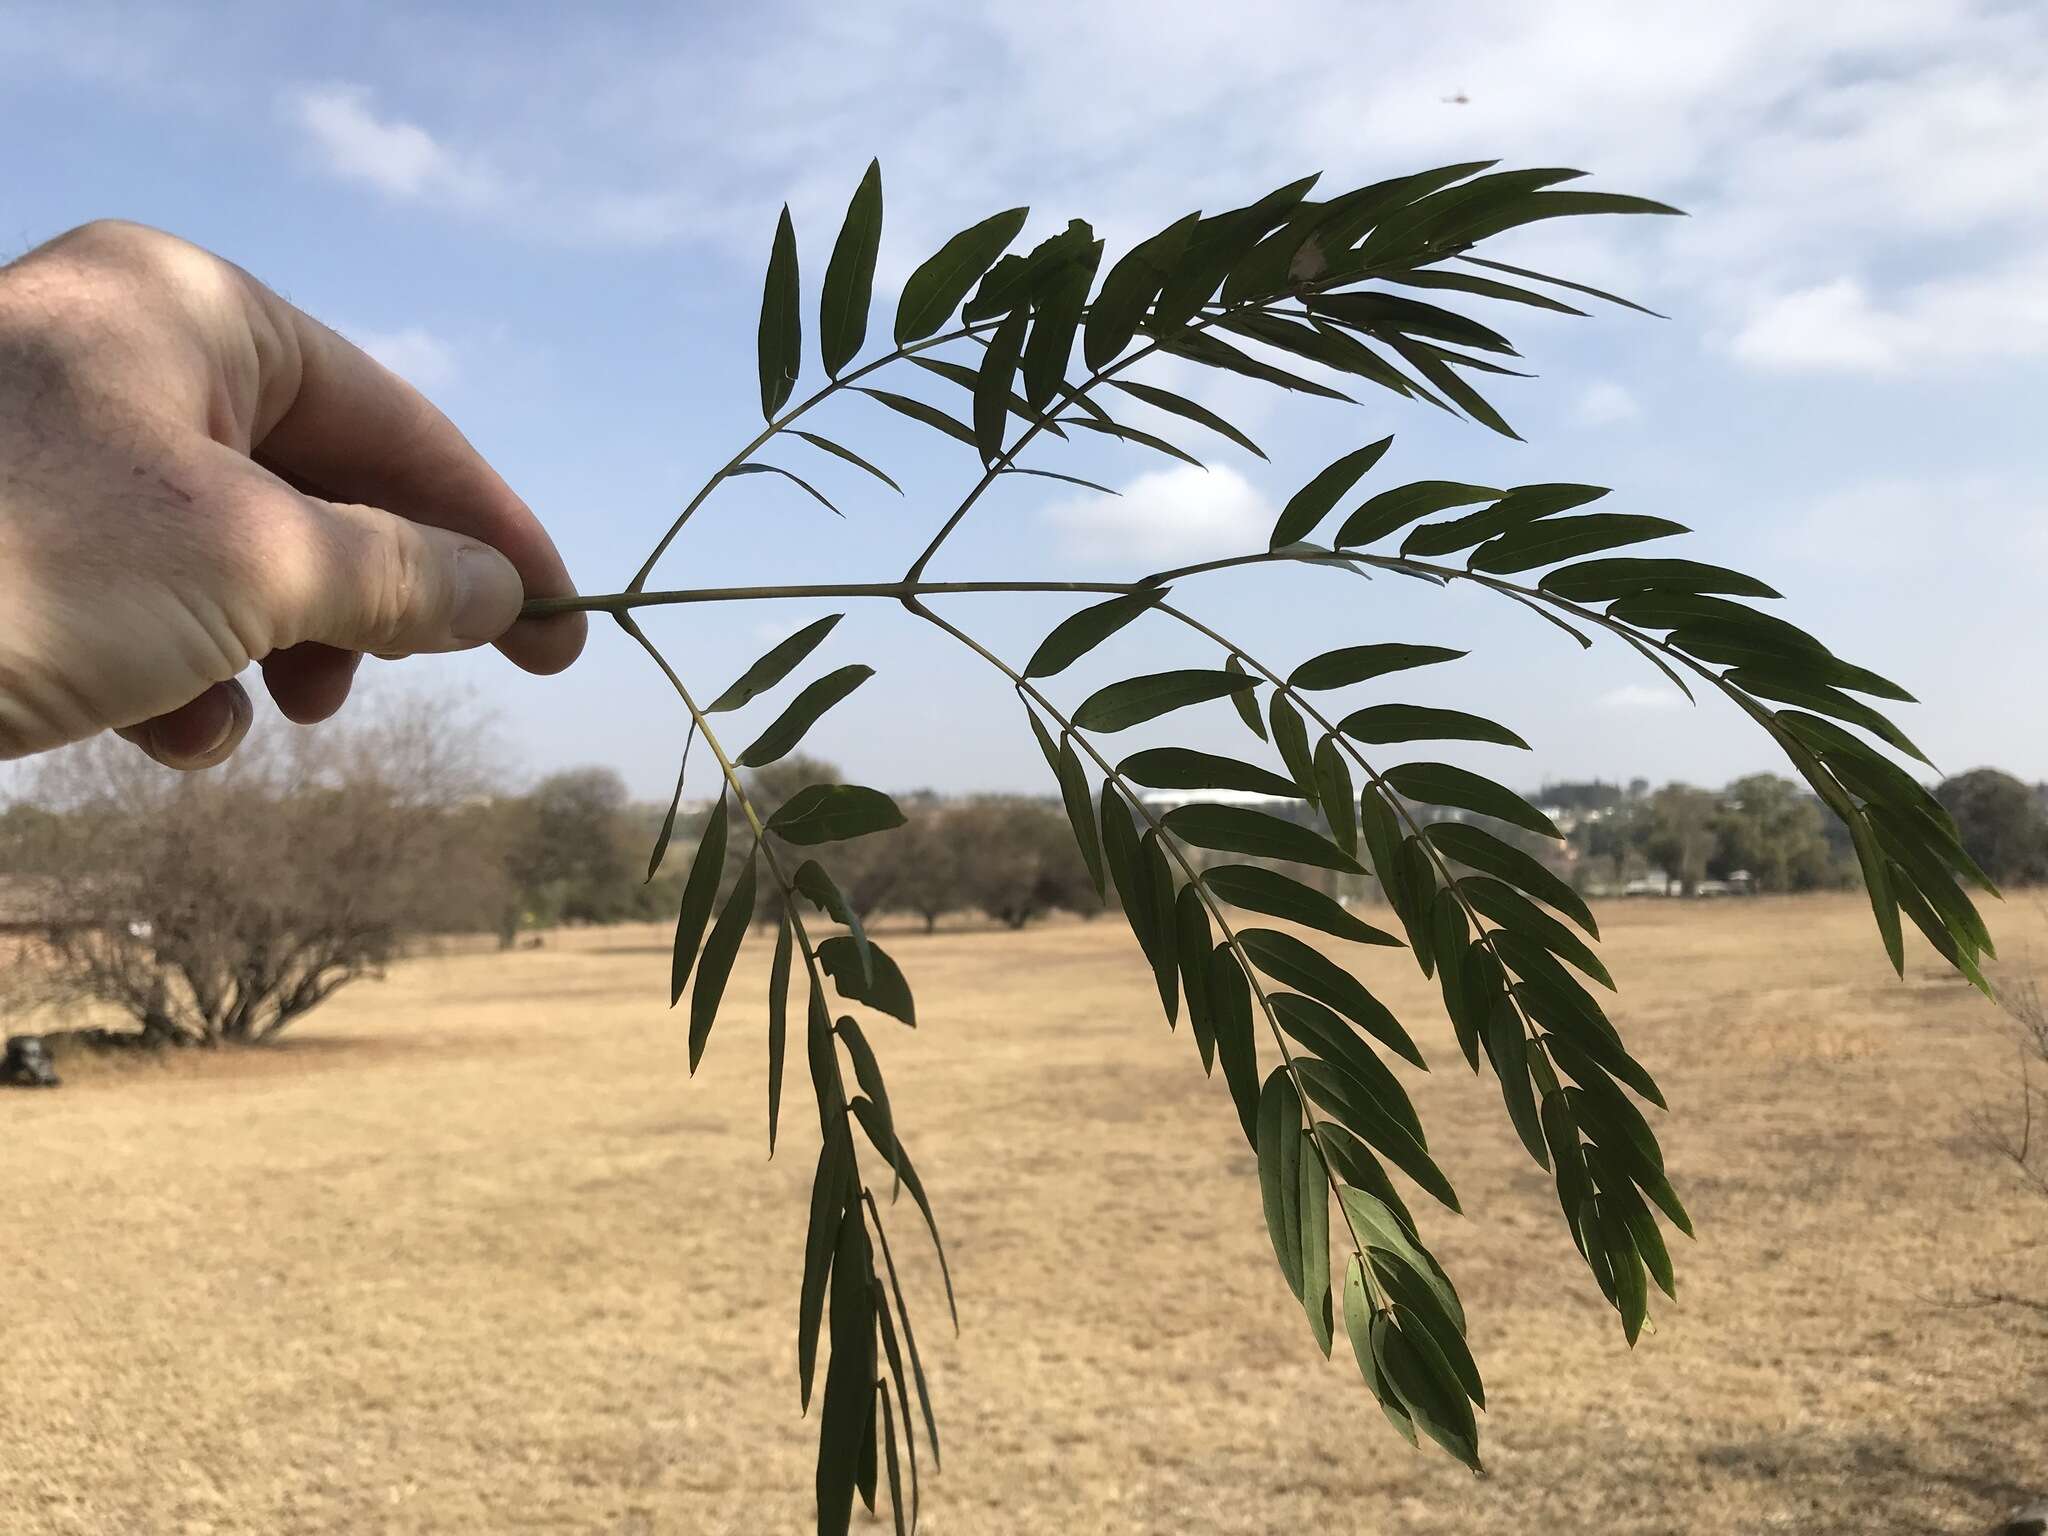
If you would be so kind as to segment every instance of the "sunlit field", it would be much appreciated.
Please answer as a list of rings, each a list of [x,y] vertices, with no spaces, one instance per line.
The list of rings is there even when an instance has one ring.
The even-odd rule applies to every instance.
[[[1270,1256],[1252,1160],[1223,1086],[1161,1021],[1150,977],[1120,921],[886,936],[917,988],[920,1028],[874,1027],[900,1126],[936,1202],[961,1300],[957,1342],[909,1199],[886,1214],[938,1408],[944,1469],[923,1485],[927,1532],[1972,1532],[2048,1483],[2048,1313],[1967,1304],[1979,1289],[2048,1296],[2048,1209],[1978,1143],[1976,1119],[2011,1107],[2017,1068],[1989,1007],[1922,946],[1893,980],[1861,897],[1608,905],[1600,913],[1621,995],[1613,1014],[1674,1105],[1657,1127],[1701,1238],[1674,1238],[1681,1292],[1631,1354],[1486,1081],[1466,1073],[1430,986],[1391,951],[1365,973],[1421,1040],[1438,1070],[1407,1078],[1468,1218],[1415,1205],[1466,1302],[1488,1393],[1483,1480],[1394,1438],[1344,1350],[1323,1361]],[[666,934],[638,929],[551,935],[543,949],[432,955],[344,993],[270,1051],[66,1063],[62,1090],[0,1094],[5,1280],[0,1282],[0,1530],[11,1532],[781,1532],[810,1528],[815,1425],[798,1420],[794,1323],[816,1129],[799,1053],[793,1052],[782,1147],[765,1156],[765,941],[749,944],[697,1080],[685,1076],[684,1020],[666,1010]],[[2048,914],[2028,895],[1990,913],[2009,970],[2048,956]]]

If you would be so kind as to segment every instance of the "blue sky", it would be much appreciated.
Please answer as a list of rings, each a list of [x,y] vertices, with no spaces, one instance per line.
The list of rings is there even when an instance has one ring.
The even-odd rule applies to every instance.
[[[1384,395],[1347,408],[1166,373],[1259,438],[1272,464],[1223,448],[1208,475],[1086,445],[1035,461],[1125,486],[1124,500],[1076,501],[1051,482],[1014,482],[983,502],[932,574],[1106,578],[1262,542],[1275,505],[1335,455],[1392,430],[1397,443],[1373,483],[1439,476],[1499,485],[1560,478],[1614,486],[1610,507],[1667,514],[1699,530],[1683,552],[1756,571],[1787,593],[1786,614],[1927,700],[1900,719],[1947,771],[1989,762],[2048,779],[2048,616],[2048,438],[2048,14],[2039,5],[1877,0],[1861,5],[1292,5],[1279,26],[1260,8],[1186,3],[693,7],[0,4],[0,131],[14,148],[0,193],[0,239],[17,250],[97,215],[157,223],[240,262],[425,387],[544,516],[586,591],[621,587],[681,501],[760,425],[752,343],[762,270],[779,205],[793,207],[810,310],[846,198],[872,155],[885,169],[879,336],[903,275],[955,229],[1005,205],[1032,205],[1028,240],[1084,216],[1118,249],[1191,209],[1235,206],[1312,169],[1339,187],[1469,156],[1584,167],[1598,186],[1672,200],[1694,216],[1531,230],[1495,253],[1626,292],[1674,318],[1498,316],[1541,376],[1495,392],[1523,445]],[[1521,729],[1535,751],[1461,757],[1520,783],[1593,775],[1716,782],[1773,762],[1768,745],[1723,707],[1688,708],[1636,657],[1578,647],[1525,612],[1473,593],[1305,571],[1238,575],[1182,589],[1189,605],[1278,665],[1339,643],[1452,640],[1474,654],[1393,696],[1483,710]],[[911,493],[902,501],[803,450],[781,460],[844,493],[845,523],[765,476],[722,490],[668,556],[657,586],[894,578],[975,472],[971,453],[858,402],[833,404],[821,427],[884,462]],[[885,603],[853,608],[818,662],[868,661],[880,674],[814,731],[810,746],[882,788],[1040,788],[1043,770],[1002,679]],[[576,762],[612,763],[642,795],[666,793],[682,725],[640,654],[601,622],[579,667],[542,681],[481,654],[378,669],[480,696],[527,775]],[[760,650],[824,608],[761,604],[669,611],[648,621],[687,676],[714,692]],[[1069,702],[1112,675],[1216,660],[1162,625],[1136,627],[1060,683]],[[1017,661],[1063,608],[979,598],[947,611]],[[1221,703],[1148,738],[1225,748],[1245,738]]]

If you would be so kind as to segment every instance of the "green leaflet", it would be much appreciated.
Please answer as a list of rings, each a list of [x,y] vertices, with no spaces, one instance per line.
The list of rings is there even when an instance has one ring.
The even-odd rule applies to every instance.
[[[1476,1426],[1470,1405],[1449,1364],[1420,1322],[1398,1305],[1391,1315],[1379,1314],[1371,1322],[1371,1346],[1381,1371],[1415,1424],[1463,1464],[1480,1471]]]
[[[903,489],[893,478],[866,459],[837,443],[819,435],[805,430],[790,428],[792,433],[811,445],[844,461],[852,464],[878,479],[901,495]]]
[[[687,757],[687,747],[684,764],[679,769],[677,781],[656,839],[651,851],[644,883],[651,882],[660,867],[670,843],[684,785]],[[694,720],[691,728],[694,735]]]
[[[1179,806],[1167,812],[1161,821],[1168,831],[1194,845],[1214,850],[1289,861],[1349,872],[1362,872],[1355,859],[1314,831],[1280,817],[1249,808],[1217,804],[1196,803]]]
[[[829,709],[842,700],[874,674],[872,668],[856,664],[837,669],[806,685],[772,724],[736,759],[741,766],[762,767],[777,761],[796,748],[812,724]]]
[[[977,447],[977,440],[973,430],[937,408],[923,401],[894,392],[862,385],[856,387],[859,391],[912,420],[933,428],[971,447]]]
[[[822,1321],[828,1276],[831,1272],[843,1215],[855,1197],[854,1182],[855,1174],[850,1133],[843,1120],[824,1137],[814,1175],[799,1310],[798,1355],[801,1404],[807,1410],[812,1390],[819,1328]]]
[[[688,1046],[689,1072],[696,1072],[735,960],[755,908],[757,853],[750,853],[703,949],[692,992]]]
[[[1351,404],[1357,403],[1349,395],[1253,357],[1207,332],[1190,332],[1160,338],[1160,345],[1163,350],[1207,366],[1214,367],[1284,389]]]
[[[1416,762],[1396,766],[1383,774],[1384,781],[1409,800],[1431,806],[1448,806],[1474,811],[1527,829],[1559,841],[1563,837],[1552,822],[1521,797],[1491,780],[1448,764],[1433,762]]]
[[[1397,352],[1466,415],[1502,435],[1520,441],[1520,436],[1485,398],[1452,367],[1452,363],[1498,372],[1510,372],[1472,358],[1404,337],[1394,336],[1387,341]]]
[[[1040,410],[1049,404],[1063,382],[1103,246],[1101,240],[1088,241],[1084,232],[1082,248],[1074,257],[1058,265],[1040,284],[1035,300],[1031,331],[1022,356],[1026,400]],[[1087,224],[1076,221],[1085,233]]]
[[[1443,1306],[1429,1276],[1387,1249],[1375,1249],[1372,1254],[1375,1274],[1394,1303],[1417,1322],[1446,1361],[1457,1384],[1472,1401],[1483,1408],[1485,1401],[1483,1384],[1457,1320]]]
[[[1363,1091],[1358,1079],[1332,1069],[1329,1063],[1303,1059],[1296,1066],[1313,1099],[1349,1129],[1378,1150],[1432,1196],[1456,1213],[1459,1209],[1454,1190],[1422,1146],[1375,1096]]]
[[[1320,791],[1315,772],[1313,754],[1309,744],[1305,722],[1283,691],[1275,690],[1269,706],[1272,723],[1272,738],[1296,784],[1299,795],[1313,807],[1318,803]]]
[[[1563,911],[1595,938],[1599,930],[1588,906],[1571,886],[1531,855],[1507,843],[1482,828],[1459,822],[1437,822],[1426,828],[1429,841],[1448,858],[1509,883]]]
[[[1388,1117],[1396,1121],[1420,1148],[1427,1149],[1425,1131],[1406,1093],[1392,1072],[1336,1012],[1311,998],[1282,992],[1268,998],[1282,1030],[1318,1058],[1317,1065],[1346,1074]]]
[[[1083,358],[1091,371],[1101,372],[1124,351],[1136,334],[1146,310],[1157,299],[1168,273],[1176,268],[1201,215],[1191,213],[1135,247],[1113,265],[1104,278],[1086,322]]]
[[[1701,661],[1747,669],[1752,673],[1773,673],[1796,683],[1838,688],[1904,703],[1918,702],[1913,695],[1892,681],[1832,655],[1817,642],[1752,623],[1735,624],[1709,620],[1685,623],[1671,632],[1668,643]]]
[[[1078,611],[1056,625],[1035,650],[1022,675],[1028,678],[1046,678],[1059,673],[1162,600],[1170,589],[1161,588],[1140,593],[1120,595]]]
[[[1213,1068],[1215,1040],[1215,1008],[1211,990],[1212,933],[1201,896],[1193,883],[1182,886],[1175,903],[1176,950],[1182,990],[1186,997],[1188,1016],[1205,1075]]]
[[[1403,704],[1382,704],[1357,710],[1340,721],[1338,728],[1344,735],[1369,744],[1386,744],[1419,740],[1471,740],[1527,749],[1529,745],[1519,735],[1498,723],[1458,710]]]
[[[1459,882],[1460,890],[1476,910],[1496,923],[1537,941],[1606,987],[1616,989],[1610,973],[1591,949],[1562,923],[1541,910],[1523,894],[1503,882],[1486,876],[1469,876]]]
[[[1443,555],[1474,546],[1515,528],[1609,495],[1607,488],[1562,483],[1525,485],[1512,488],[1490,507],[1447,521],[1420,525],[1412,530],[1400,548],[1402,556],[1429,557]]]
[[[1103,848],[1108,876],[1142,951],[1151,966],[1170,1024],[1178,1013],[1177,955],[1171,921],[1162,921],[1162,913],[1170,914],[1173,893],[1169,887],[1163,894],[1156,889],[1156,846],[1140,836],[1129,804],[1106,777],[1099,798]]]
[[[1156,830],[1147,829],[1140,839],[1141,862],[1144,869],[1143,886],[1153,905],[1153,931],[1161,936],[1161,941],[1150,957],[1165,1016],[1170,1029],[1176,1024],[1179,1004],[1179,975],[1178,956],[1174,940],[1177,926],[1175,885],[1161,836]]]
[[[1257,1117],[1260,1089],[1250,985],[1229,944],[1218,944],[1211,952],[1210,994],[1216,1053],[1248,1143],[1257,1148]]]
[[[773,1155],[778,1127],[782,1077],[786,1051],[788,993],[793,951],[793,929],[789,912],[785,909],[780,915],[769,985],[768,1080],[768,1122],[770,1155]]]
[[[1390,275],[1384,280],[1404,286],[1445,289],[1538,307],[1581,318],[1585,317],[1586,312],[1537,291],[1473,275],[1432,268]]]
[[[1530,1054],[1535,1048],[1529,1044],[1520,1014],[1511,999],[1502,993],[1493,1000],[1486,1019],[1484,1041],[1498,1081],[1509,1118],[1525,1148],[1540,1167],[1550,1168],[1550,1157],[1542,1131],[1530,1074]]]
[[[823,940],[816,947],[817,960],[841,996],[884,1012],[915,1028],[915,1002],[907,982],[895,961],[877,944],[860,945],[850,936],[838,935]]]
[[[955,235],[913,272],[902,288],[893,334],[900,347],[937,333],[976,282],[1020,232],[1028,215],[1028,209],[1017,208],[996,214]]]
[[[971,415],[976,447],[985,465],[992,463],[1002,455],[1007,425],[1012,385],[1021,357],[1030,313],[1021,307],[1010,312],[997,327],[981,363],[973,391]]]
[[[1251,685],[1230,695],[1233,706],[1249,729],[1262,741],[1267,740],[1267,731],[1259,712],[1256,693],[1257,679],[1253,679]],[[1226,659],[1225,670],[1237,675],[1249,677],[1239,656],[1233,654]]]
[[[925,1222],[939,1265],[953,1325],[958,1330],[957,1306],[949,1268],[928,1195],[901,1139],[896,1137],[892,1161],[903,1188],[909,1191]],[[877,1149],[881,1146],[875,1108],[865,1097],[856,1097],[849,1108]],[[899,1304],[898,1311],[904,1322],[907,1343],[915,1366],[916,1354],[914,1338],[909,1337],[909,1317]],[[934,1432],[932,1442],[935,1457],[939,1454]],[[920,1390],[922,1394],[922,1373],[919,1367]]]
[[[1426,1063],[1411,1038],[1389,1011],[1359,981],[1319,951],[1288,934],[1266,929],[1247,929],[1238,934],[1240,946],[1258,968],[1274,980],[1338,1011],[1417,1067],[1426,1068]]]
[[[1421,337],[1513,356],[1516,352],[1506,338],[1474,319],[1425,302],[1382,291],[1322,293],[1307,300],[1311,309],[1340,322],[1388,339],[1399,337]]]
[[[1299,794],[1295,783],[1269,770],[1228,758],[1187,748],[1150,748],[1130,755],[1118,765],[1118,772],[1133,782],[1153,788],[1204,789],[1226,789],[1294,798]]]
[[[1175,710],[1241,691],[1252,686],[1250,678],[1224,670],[1183,669],[1139,676],[1107,685],[1090,696],[1074,711],[1073,722],[1078,729],[1108,733],[1127,729]]]
[[[1385,1207],[1409,1240],[1416,1240],[1416,1225],[1400,1195],[1374,1155],[1355,1134],[1334,1121],[1317,1121],[1314,1130],[1337,1177],[1355,1191],[1367,1192]]]
[[[1276,1067],[1265,1081],[1259,1099],[1257,1158],[1265,1217],[1277,1260],[1291,1292],[1300,1300],[1303,1290],[1300,1208],[1301,1104],[1284,1066]]]
[[[791,887],[830,918],[846,927],[861,956],[863,975],[872,975],[870,943],[860,917],[827,871],[815,860],[806,860],[791,877]]]
[[[1457,258],[1469,264],[1507,273],[1583,294],[1660,319],[1669,317],[1625,298],[1576,282],[1544,274],[1525,268],[1466,254]]]
[[[797,253],[789,209],[785,203],[779,219],[766,275],[757,333],[759,377],[763,417],[771,421],[790,396],[801,368],[801,331]]]
[[[1684,216],[1682,210],[1653,200],[1620,194],[1566,191],[1540,191],[1529,194],[1483,220],[1466,225],[1460,232],[1462,243],[1474,243],[1507,230],[1545,219],[1602,214],[1652,214]]]
[[[1402,670],[1460,659],[1469,653],[1439,646],[1399,643],[1379,643],[1341,648],[1326,652],[1296,667],[1287,680],[1291,688],[1312,691],[1336,689]]]
[[[1077,844],[1098,897],[1106,895],[1102,852],[1095,824],[1092,794],[1085,770],[1069,738],[1062,737],[1056,767],[1064,806]]]
[[[1352,778],[1339,743],[1334,735],[1325,735],[1315,749],[1313,767],[1322,811],[1335,843],[1348,855],[1355,859],[1358,849],[1357,811]]]
[[[808,846],[862,836],[903,826],[905,818],[892,799],[882,792],[856,785],[818,784],[799,790],[770,817],[765,827],[789,843]]]
[[[1171,443],[1150,433],[1105,419],[1083,418],[1069,418],[1066,425],[1082,428],[1150,449],[1198,468],[1206,468],[1202,461]]]
[[[706,827],[683,890],[673,947],[671,990],[671,1008],[680,1001],[694,965],[723,871],[728,825],[727,800],[722,793]]]
[[[1415,482],[1385,491],[1367,500],[1343,523],[1334,542],[1340,547],[1359,547],[1376,541],[1415,520],[1454,507],[1497,500],[1503,493],[1497,489],[1454,482],[1433,480]]]
[[[816,648],[844,615],[832,614],[810,623],[769,649],[705,709],[706,714],[737,709],[779,683]]]
[[[851,200],[826,270],[820,305],[820,346],[825,369],[834,379],[859,352],[865,338],[883,214],[880,162],[872,160]]]
[[[1269,542],[1271,548],[1277,549],[1307,538],[1358,480],[1377,463],[1392,443],[1390,435],[1341,457],[1322,470],[1292,496],[1278,518]]]
[[[829,1325],[832,1346],[823,1395],[816,1477],[819,1530],[839,1532],[848,1528],[856,1485],[861,1473],[863,1442],[872,1450],[872,1441],[866,1432],[871,1421],[874,1343],[870,1288],[871,1266],[867,1239],[857,1205],[849,1204],[841,1216],[832,1267]]]
[[[1932,768],[1932,762],[1908,737],[1879,712],[1824,684],[1805,685],[1776,675],[1758,673],[1747,668],[1737,668],[1723,675],[1726,682],[1754,696],[1794,705],[1859,726]]]
[[[1193,422],[1221,435],[1263,460],[1268,457],[1254,441],[1227,421],[1198,403],[1167,390],[1132,380],[1114,379],[1109,382],[1116,388],[1147,404]]]
[[[1437,981],[1461,1051],[1476,1072],[1479,1036],[1484,1024],[1483,1005],[1478,989],[1473,986],[1469,951],[1470,933],[1464,910],[1455,893],[1447,887],[1436,892],[1428,917],[1431,927],[1431,947],[1437,962]]]
[[[1307,1129],[1299,1134],[1309,1145],[1297,1150],[1298,1216],[1301,1236],[1302,1302],[1316,1343],[1325,1357],[1331,1353],[1333,1330],[1331,1286],[1329,1268],[1329,1205],[1330,1193],[1322,1163]]]
[[[1782,595],[1756,579],[1722,567],[1687,560],[1618,557],[1588,561],[1550,572],[1538,583],[1541,589],[1563,600],[1593,602],[1630,597],[1649,592],[1709,593],[1775,599]]]
[[[739,465],[731,471],[732,475],[770,474],[778,476],[793,483],[836,515],[844,519],[844,513],[811,483],[785,468],[763,462],[750,462]]]
[[[916,366],[964,389],[973,397],[982,378],[981,371],[947,359],[919,354],[908,359]],[[1061,425],[1051,417],[1031,405],[1022,394],[1012,388],[1007,391],[1007,411],[1064,441],[1067,435]],[[1013,472],[1006,465],[1002,472]],[[994,456],[993,450],[985,459]]]
[[[1468,562],[1471,569],[1500,575],[1552,564],[1613,547],[1662,538],[1690,531],[1685,526],[1663,518],[1637,514],[1594,513],[1571,517],[1548,518],[1514,528],[1479,546]]]
[[[1414,1424],[1391,1385],[1384,1377],[1371,1345],[1371,1330],[1375,1315],[1367,1292],[1361,1260],[1354,1254],[1348,1259],[1343,1292],[1343,1318],[1355,1358],[1370,1390],[1390,1422],[1413,1445],[1417,1439]]]
[[[1338,937],[1362,943],[1398,947],[1402,941],[1356,917],[1334,898],[1284,873],[1254,865],[1228,864],[1213,866],[1203,872],[1202,881],[1214,896],[1235,906],[1300,923]]]
[[[876,1150],[893,1166],[896,1161],[896,1143],[893,1118],[878,1060],[857,1021],[850,1016],[843,1016],[836,1022],[835,1031],[846,1048],[860,1088],[874,1107],[871,1117]]]

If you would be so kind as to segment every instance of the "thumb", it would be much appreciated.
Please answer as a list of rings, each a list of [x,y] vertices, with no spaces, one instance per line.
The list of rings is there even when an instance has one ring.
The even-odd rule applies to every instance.
[[[506,556],[475,538],[409,520],[372,507],[308,501],[321,528],[322,568],[299,586],[297,615],[281,615],[295,642],[312,641],[350,651],[390,655],[457,650],[496,640],[516,621],[524,599],[522,579]]]

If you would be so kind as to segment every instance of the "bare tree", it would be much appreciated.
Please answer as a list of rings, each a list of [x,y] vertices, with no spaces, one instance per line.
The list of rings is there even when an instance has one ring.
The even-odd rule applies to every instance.
[[[440,703],[398,701],[365,723],[306,732],[280,728],[251,743],[227,768],[204,775],[169,774],[118,744],[98,744],[54,759],[33,785],[30,799],[49,813],[9,859],[19,873],[53,875],[45,932],[14,961],[13,990],[31,1005],[107,1004],[130,1017],[150,1043],[244,1044],[269,1040],[353,980],[378,973],[412,936],[492,926],[506,899],[502,853],[489,833],[488,783],[474,721]]]

